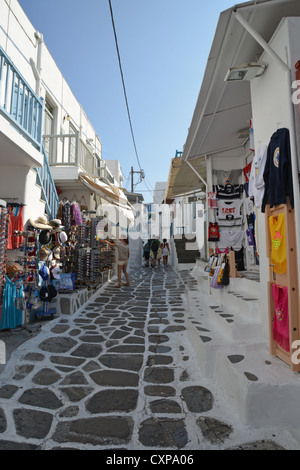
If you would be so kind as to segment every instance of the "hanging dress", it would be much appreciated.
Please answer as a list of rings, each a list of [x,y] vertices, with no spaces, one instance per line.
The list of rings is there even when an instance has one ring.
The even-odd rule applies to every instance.
[[[6,276],[5,279],[5,284],[3,298],[3,302],[1,311],[1,315],[0,330],[7,329],[12,329],[22,325],[23,319],[23,310],[18,310],[17,299],[23,297],[23,285],[18,289],[15,283],[13,282]]]
[[[18,231],[23,232],[23,206],[18,206],[13,208],[13,207],[8,205],[8,230],[7,249],[18,249],[23,242],[23,236],[14,236],[14,231]]]

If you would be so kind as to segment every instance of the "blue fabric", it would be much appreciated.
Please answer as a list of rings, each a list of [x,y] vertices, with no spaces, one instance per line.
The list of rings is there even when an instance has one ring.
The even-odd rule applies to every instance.
[[[16,299],[23,296],[23,285],[18,290],[15,283],[13,283],[6,275],[6,279],[3,296],[3,302],[1,311],[1,315],[0,330],[5,329],[12,329],[22,325],[23,319],[23,310],[18,310],[16,304]]]

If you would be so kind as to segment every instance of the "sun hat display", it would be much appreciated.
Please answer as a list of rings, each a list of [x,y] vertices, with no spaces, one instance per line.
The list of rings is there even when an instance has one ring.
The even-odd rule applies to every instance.
[[[59,244],[63,244],[63,243],[67,242],[68,238],[67,234],[65,234],[67,233],[63,231],[58,234],[57,239]]]
[[[60,253],[61,251],[60,246],[55,246],[53,250],[53,255],[55,259],[60,260]]]
[[[43,229],[52,229],[51,225],[50,225],[46,216],[40,216],[35,220],[32,218],[29,219],[29,224],[36,228]]]
[[[56,279],[60,279],[61,269],[59,265],[55,265],[50,271],[53,278]]]
[[[63,227],[60,219],[54,219],[49,222],[50,226],[51,224],[52,230],[52,231],[56,232],[60,232],[63,231],[64,227]]]
[[[43,245],[48,245],[50,243],[51,239],[51,235],[50,231],[46,230],[42,230],[40,234],[39,235],[39,243]]]
[[[49,301],[56,297],[57,296],[57,292],[53,285],[50,284],[49,286],[42,286],[39,293],[39,296],[42,301]]]
[[[52,251],[48,248],[45,246],[43,246],[40,251],[39,253],[39,257],[40,261],[51,261],[53,257],[52,255]]]
[[[50,276],[50,272],[48,267],[45,265],[41,267],[39,271],[39,274],[44,281],[48,280]]]

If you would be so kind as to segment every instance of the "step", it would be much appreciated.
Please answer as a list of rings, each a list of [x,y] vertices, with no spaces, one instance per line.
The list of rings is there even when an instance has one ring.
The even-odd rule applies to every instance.
[[[227,309],[231,308],[233,312],[237,312],[246,317],[248,321],[261,321],[260,305],[258,297],[247,291],[243,290],[232,290],[231,285],[220,289],[211,288],[211,297],[221,305],[226,305]]]
[[[223,334],[230,340],[243,340],[254,341],[263,340],[263,328],[261,322],[257,321],[252,317],[248,317],[241,313],[230,308],[227,308],[223,305],[215,306],[217,305],[210,305],[210,317],[212,322],[220,331]]]
[[[299,428],[300,418],[299,398],[300,392],[299,374],[292,374],[288,365],[276,357],[270,355],[266,344],[249,345],[233,344],[225,350],[217,352],[215,375],[216,380],[226,394],[228,398],[237,411],[243,423],[257,427],[269,425],[292,428]]]
[[[236,322],[237,317],[233,316],[234,322],[228,322],[232,317],[221,317],[225,310],[208,295],[187,287],[185,295],[188,314],[188,332],[200,367],[205,376],[214,380],[220,387],[238,414],[243,423],[254,427],[277,426],[281,428],[295,429],[295,440],[300,435],[297,431],[300,427],[300,409],[299,405],[300,387],[300,374],[291,373],[289,366],[277,357],[270,355],[267,340],[261,335],[256,338],[254,329],[251,335],[244,337],[229,333],[230,329],[226,331],[225,322],[229,325]],[[241,323],[236,325],[236,332],[243,330],[245,317],[241,317]],[[249,327],[256,325],[256,322],[248,322]]]

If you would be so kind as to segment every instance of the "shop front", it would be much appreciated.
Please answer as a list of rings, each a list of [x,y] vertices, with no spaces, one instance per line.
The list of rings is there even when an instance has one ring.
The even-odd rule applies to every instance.
[[[36,318],[63,313],[72,314],[92,296],[103,284],[114,276],[115,255],[114,251],[104,240],[107,229],[107,223],[103,223],[103,217],[91,218],[87,207],[81,206],[76,202],[61,201],[58,209],[57,218],[50,220],[44,215],[34,218],[30,218],[25,224],[23,220],[23,204],[11,203],[1,199],[0,203],[1,215],[0,249],[1,263],[1,292],[0,299],[1,311],[0,330],[9,329],[25,326]]]
[[[300,340],[299,294],[299,280],[298,271],[300,250],[299,243],[300,230],[299,183],[299,170],[300,128],[298,102],[294,103],[300,49],[299,6],[297,1],[272,0],[268,2],[249,2],[235,6],[221,14],[189,132],[181,158],[192,166],[200,158],[205,157],[207,173],[207,236],[210,258],[202,268],[212,296],[219,290],[217,298],[222,300],[222,292],[228,292],[233,277],[236,285],[240,277],[258,280],[255,294],[259,301],[261,322],[270,353],[277,356],[289,365],[292,371],[299,371],[299,361],[293,361],[294,346]]]

